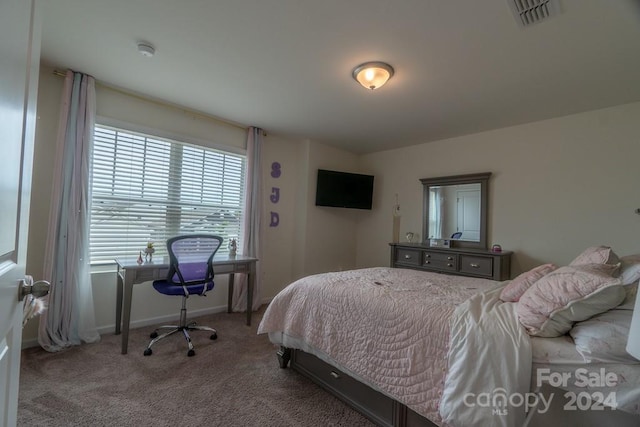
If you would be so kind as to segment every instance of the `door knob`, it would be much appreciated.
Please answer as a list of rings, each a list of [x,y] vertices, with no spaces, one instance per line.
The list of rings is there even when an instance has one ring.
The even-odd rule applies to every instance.
[[[20,282],[19,301],[21,301],[29,294],[33,295],[33,297],[38,298],[45,296],[49,293],[50,285],[48,281],[43,280],[37,281],[34,283],[32,278],[28,275],[26,278],[21,280]]]

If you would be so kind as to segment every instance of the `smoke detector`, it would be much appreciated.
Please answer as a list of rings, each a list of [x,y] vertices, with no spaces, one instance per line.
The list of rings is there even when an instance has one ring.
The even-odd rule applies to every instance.
[[[520,26],[525,27],[540,22],[558,14],[559,12],[558,0],[507,0],[516,20]]]
[[[139,53],[143,56],[148,57],[152,57],[155,53],[155,49],[152,44],[151,44],[147,42],[138,42],[137,45],[137,49]]]

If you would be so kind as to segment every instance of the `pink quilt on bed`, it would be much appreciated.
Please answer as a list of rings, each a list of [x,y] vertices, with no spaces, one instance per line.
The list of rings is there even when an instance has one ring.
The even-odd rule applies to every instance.
[[[474,294],[496,286],[496,282],[488,280],[446,275],[403,269],[381,268],[365,269],[315,275],[298,280],[279,293],[270,304],[258,329],[258,333],[281,332],[303,340],[367,382],[438,424],[442,423],[438,408],[447,369],[447,358],[450,334],[450,320],[456,307]]]

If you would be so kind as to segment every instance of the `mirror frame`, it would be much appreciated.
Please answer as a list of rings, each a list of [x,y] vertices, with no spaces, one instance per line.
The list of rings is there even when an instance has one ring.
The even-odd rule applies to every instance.
[[[429,225],[429,190],[431,186],[470,184],[480,183],[481,187],[480,202],[480,238],[478,242],[455,240],[450,240],[451,247],[487,249],[488,204],[489,180],[491,172],[480,173],[420,179],[423,186],[423,243],[429,247],[429,239],[428,235]]]

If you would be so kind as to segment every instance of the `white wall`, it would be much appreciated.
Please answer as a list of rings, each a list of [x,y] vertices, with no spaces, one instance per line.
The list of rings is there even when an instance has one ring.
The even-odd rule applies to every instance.
[[[515,252],[512,261],[512,276],[543,262],[568,263],[587,246],[602,244],[609,245],[620,255],[640,252],[640,216],[634,212],[640,205],[640,102],[564,117],[362,156],[360,165],[376,175],[375,197],[380,201],[372,215],[362,218],[358,229],[357,266],[388,265],[393,206],[398,192],[402,212],[401,237],[407,231],[422,232],[422,178],[481,172],[493,172],[490,183],[488,242]]]
[[[295,258],[297,235],[297,228],[301,218],[296,208],[300,184],[299,175],[303,166],[300,159],[304,143],[291,141],[273,136],[267,136],[263,153],[264,200],[263,221],[263,249],[260,263],[263,277],[261,294],[264,301],[269,300],[288,284],[295,278]],[[280,165],[280,176],[276,178],[272,174],[274,161]],[[279,188],[279,200],[275,203],[271,201],[271,197],[274,193],[274,188]],[[276,226],[271,226],[271,213],[277,214],[279,219]]]
[[[362,172],[358,167],[358,156],[342,150],[322,144],[307,142],[305,146],[306,152],[306,168],[300,178],[300,185],[305,187],[302,191],[303,197],[301,210],[306,213],[302,218],[304,223],[300,228],[302,246],[300,247],[299,262],[303,267],[297,277],[321,272],[345,270],[355,268],[356,264],[356,240],[357,224],[360,218],[369,215],[371,211],[328,207],[315,207],[315,198],[318,169],[324,169],[351,172]]]
[[[264,233],[263,238],[267,249],[263,251],[262,266],[264,276],[263,297],[267,301],[295,279],[320,272],[350,269],[356,267],[356,238],[357,222],[362,215],[367,215],[370,211],[321,207],[315,207],[315,197],[317,173],[318,168],[360,173],[357,156],[344,150],[310,141],[292,141],[270,136],[265,144],[263,175],[265,179]],[[279,203],[272,203],[270,199],[274,187],[281,189]],[[278,162],[281,174],[277,179],[271,175],[274,162]],[[279,222],[277,227],[270,227],[272,211],[278,214]]]

